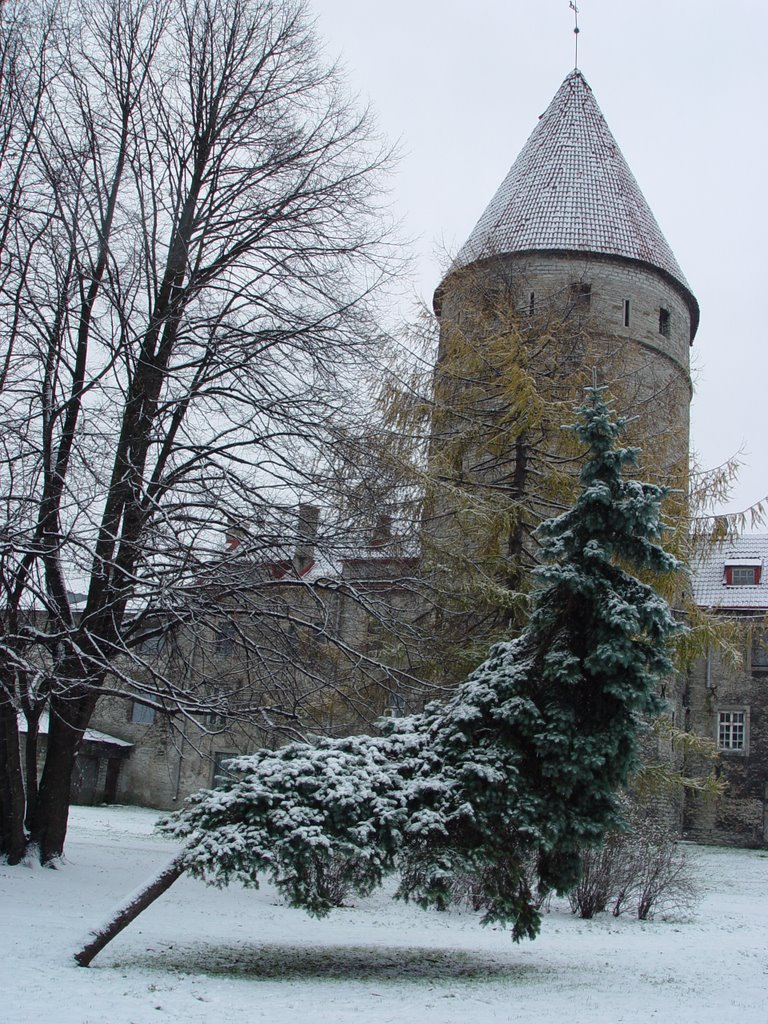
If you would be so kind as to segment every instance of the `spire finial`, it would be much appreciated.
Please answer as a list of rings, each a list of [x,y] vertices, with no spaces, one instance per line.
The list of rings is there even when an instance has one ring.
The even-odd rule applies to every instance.
[[[570,0],[569,5],[570,9],[572,9],[574,13],[574,30],[573,28],[575,39],[575,54],[574,69],[578,70],[578,36],[580,30],[578,24],[578,16],[579,10],[573,0]]]

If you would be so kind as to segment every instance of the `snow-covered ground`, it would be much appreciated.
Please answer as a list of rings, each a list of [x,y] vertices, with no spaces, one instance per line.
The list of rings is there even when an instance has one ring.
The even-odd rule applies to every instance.
[[[185,877],[111,944],[88,970],[76,967],[70,956],[91,925],[98,924],[119,901],[170,857],[174,846],[151,833],[156,813],[132,808],[74,808],[66,864],[62,871],[0,866],[0,1021],[11,1024],[50,1020],[60,1024],[145,1024],[164,1021],[242,1024],[263,1020],[275,1024],[468,1024],[508,1021],[517,1024],[614,1024],[656,1020],[681,1024],[765,1024],[768,1020],[768,852],[695,848],[703,898],[688,919],[646,922],[603,915],[589,923],[572,917],[564,904],[554,904],[537,941],[514,946],[505,930],[481,928],[472,912],[425,913],[379,894],[318,922],[280,905],[270,888],[214,890]]]

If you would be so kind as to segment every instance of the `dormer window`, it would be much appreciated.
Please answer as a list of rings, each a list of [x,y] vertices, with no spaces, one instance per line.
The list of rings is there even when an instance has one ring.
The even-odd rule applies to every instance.
[[[762,558],[741,558],[738,560],[726,561],[724,569],[724,585],[733,587],[754,586],[760,585],[762,570]]]

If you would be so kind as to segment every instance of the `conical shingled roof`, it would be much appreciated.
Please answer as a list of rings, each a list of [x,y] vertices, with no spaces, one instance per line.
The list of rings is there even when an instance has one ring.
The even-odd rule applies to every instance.
[[[458,255],[454,269],[490,256],[527,251],[566,250],[616,256],[644,262],[670,275],[684,290],[695,308],[696,303],[689,286],[611,132],[587,82],[578,69],[568,75]]]

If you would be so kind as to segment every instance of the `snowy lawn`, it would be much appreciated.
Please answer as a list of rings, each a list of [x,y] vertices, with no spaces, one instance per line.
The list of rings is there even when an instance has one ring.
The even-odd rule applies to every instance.
[[[62,871],[0,866],[0,1021],[11,1024],[52,1020],[59,1024],[143,1024],[166,1021],[236,1024],[263,1020],[275,1024],[386,1024],[484,1024],[504,1020],[520,1024],[610,1024],[657,1020],[676,1024],[722,1022],[765,1024],[768,1020],[768,852],[694,848],[703,895],[694,914],[685,919],[641,923],[629,917],[602,916],[588,923],[573,917],[564,903],[555,901],[538,940],[514,947],[504,929],[482,928],[472,912],[429,913],[389,900],[383,892],[318,922],[280,905],[269,887],[254,892],[236,887],[219,891],[185,877],[111,944],[86,971],[70,960],[84,934],[173,854],[174,845],[151,834],[156,813],[132,808],[74,808],[66,864]]]

